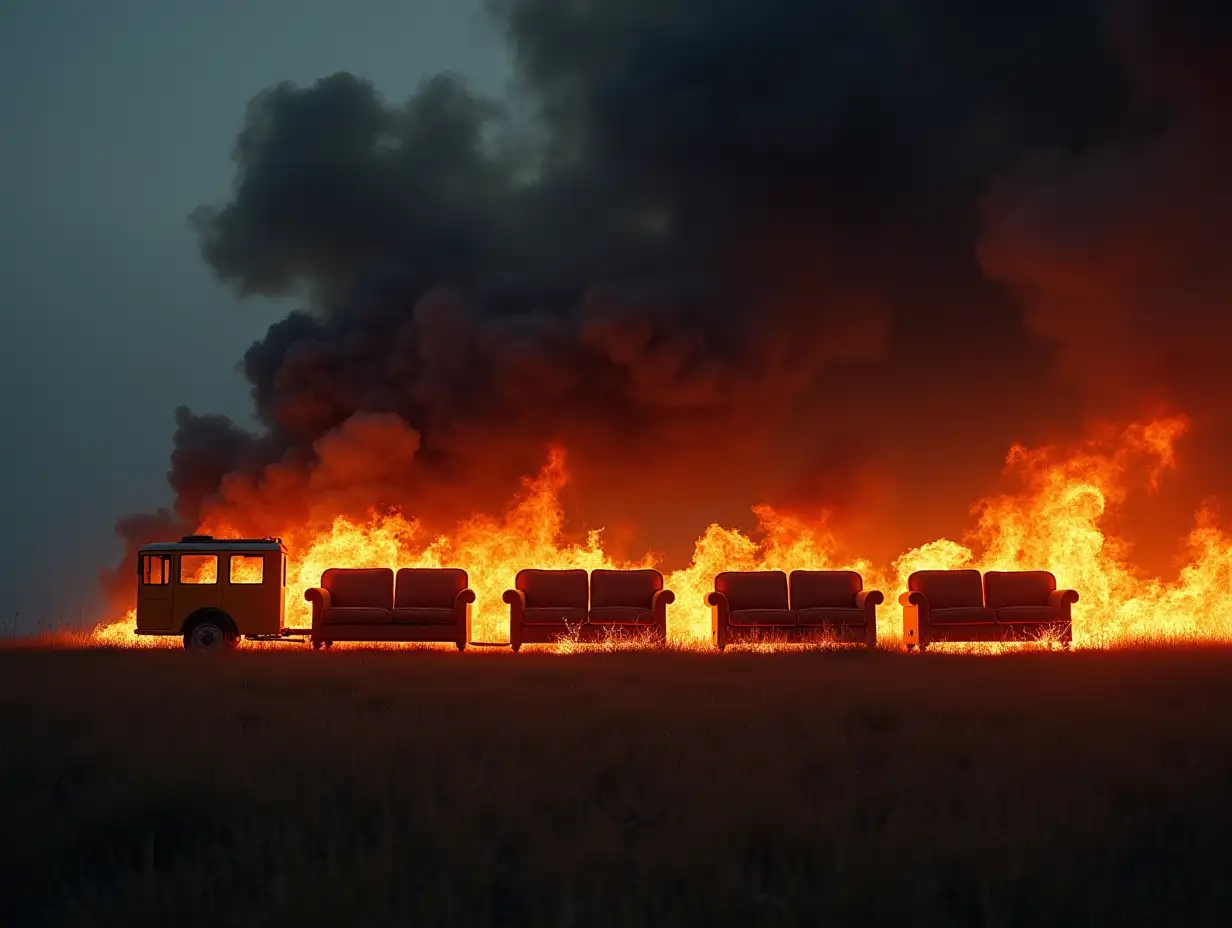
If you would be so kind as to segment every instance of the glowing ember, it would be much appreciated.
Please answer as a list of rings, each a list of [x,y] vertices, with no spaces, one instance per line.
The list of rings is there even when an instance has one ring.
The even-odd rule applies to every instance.
[[[710,612],[703,599],[722,570],[851,568],[862,572],[866,586],[885,590],[888,602],[879,612],[878,641],[891,646],[901,639],[901,613],[896,601],[911,571],[928,568],[1049,569],[1062,587],[1079,589],[1082,599],[1073,609],[1075,646],[1108,646],[1140,639],[1232,640],[1232,539],[1218,528],[1209,512],[1200,512],[1188,539],[1189,563],[1172,582],[1140,577],[1125,560],[1125,543],[1100,529],[1108,508],[1124,501],[1131,468],[1146,464],[1148,486],[1153,487],[1175,463],[1173,446],[1186,429],[1185,419],[1174,418],[1133,425],[1066,454],[1052,448],[1009,450],[1006,470],[1022,482],[1019,492],[985,499],[975,507],[979,522],[965,544],[942,538],[907,552],[886,569],[865,561],[843,562],[832,556],[836,546],[825,526],[756,506],[760,529],[755,538],[712,524],[697,541],[691,563],[665,577],[678,599],[668,612],[669,637],[676,645],[709,644]],[[476,593],[473,638],[482,642],[507,640],[508,608],[500,599],[520,567],[579,568],[656,566],[650,556],[638,562],[615,562],[603,551],[601,530],[591,531],[584,545],[564,542],[559,492],[568,480],[564,452],[557,449],[499,519],[480,514],[459,525],[451,537],[426,537],[413,517],[374,515],[362,523],[339,517],[325,530],[314,532],[301,526],[269,526],[269,534],[282,536],[289,549],[287,625],[307,628],[312,617],[302,595],[330,567],[463,566]],[[99,644],[174,643],[174,639],[141,639],[133,634],[134,612],[94,630],[94,640]],[[241,534],[222,523],[204,524],[197,530],[221,537]],[[250,568],[234,562],[232,582]],[[961,646],[965,650],[995,650],[997,645]]]

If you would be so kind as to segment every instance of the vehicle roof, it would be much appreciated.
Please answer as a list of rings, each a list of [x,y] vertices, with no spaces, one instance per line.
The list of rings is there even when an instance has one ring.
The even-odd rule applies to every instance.
[[[260,551],[287,551],[285,546],[279,539],[214,539],[206,540],[168,542],[158,542],[145,545],[140,548],[140,552],[193,552],[206,553]]]

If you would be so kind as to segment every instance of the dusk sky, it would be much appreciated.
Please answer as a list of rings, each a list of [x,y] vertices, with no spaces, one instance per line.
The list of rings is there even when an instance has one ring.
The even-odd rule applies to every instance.
[[[1224,526],[1207,502],[1231,494],[1232,404],[1227,367],[1232,128],[1232,7],[1214,0],[952,0],[933,6],[902,0],[587,0],[405,0],[91,4],[21,0],[1,12],[5,200],[0,226],[0,272],[8,323],[0,374],[8,403],[2,564],[9,632],[88,624],[132,605],[135,550],[203,526],[246,535],[279,534],[309,552],[336,524],[396,514],[416,519],[420,539],[448,536],[474,514],[499,515],[556,447],[568,453],[559,544],[601,527],[605,553],[618,563],[651,555],[668,571],[686,566],[710,524],[756,533],[755,505],[794,515],[833,539],[833,557],[885,565],[936,539],[969,539],[979,499],[1015,489],[1005,464],[1011,447],[1069,446],[1161,416],[1185,416],[1167,478],[1153,488],[1141,473],[1102,526],[1123,536],[1142,575],[1172,577],[1187,561],[1196,511]]]
[[[500,92],[509,71],[507,50],[471,0],[359,0],[343,5],[322,0],[220,0],[205,4],[163,0],[117,0],[88,4],[67,0],[11,0],[0,6],[0,124],[5,128],[0,163],[4,192],[0,221],[0,280],[7,329],[0,372],[5,408],[0,582],[11,596],[0,619],[4,631],[34,632],[41,626],[97,619],[97,570],[114,564],[122,548],[112,529],[118,515],[170,504],[166,480],[175,406],[181,404],[249,419],[248,387],[234,369],[247,346],[288,306],[257,298],[241,303],[213,280],[187,219],[194,207],[225,200],[234,174],[230,152],[250,98],[280,80],[308,83],[342,69],[371,79],[395,100],[411,94],[424,77],[442,70],[460,71],[486,92]]]

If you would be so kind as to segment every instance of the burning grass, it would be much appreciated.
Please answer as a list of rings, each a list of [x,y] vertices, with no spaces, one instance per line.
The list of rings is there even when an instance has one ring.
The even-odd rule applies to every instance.
[[[1232,650],[1026,652],[986,660],[846,650],[784,653],[587,653],[565,662],[548,653],[349,652],[214,655],[116,650],[25,649],[0,651],[0,708],[6,723],[0,777],[9,798],[0,858],[7,924],[388,924],[619,925],[883,923],[978,924],[1227,924],[1232,904],[1224,873],[1232,824]]]
[[[1177,462],[1174,446],[1188,426],[1179,416],[1100,430],[1075,449],[1012,447],[1007,457],[1007,474],[1017,482],[1016,491],[980,500],[972,509],[976,524],[963,543],[941,538],[906,552],[887,566],[841,555],[821,513],[815,519],[756,506],[762,529],[753,537],[713,524],[699,538],[690,564],[675,570],[663,565],[667,587],[676,593],[676,603],[668,609],[668,638],[674,647],[703,647],[710,638],[710,612],[704,601],[717,573],[727,570],[852,568],[862,572],[866,587],[884,590],[887,602],[879,610],[878,641],[894,647],[901,639],[901,611],[896,599],[911,572],[922,569],[1051,569],[1061,587],[1078,589],[1082,600],[1073,608],[1075,645],[1107,648],[1142,641],[1232,641],[1232,540],[1209,511],[1200,511],[1186,543],[1189,560],[1173,581],[1143,576],[1128,559],[1129,544],[1105,530],[1104,518],[1140,484],[1149,492]],[[325,521],[283,526],[251,524],[248,512],[220,503],[200,531],[220,536],[280,534],[291,551],[286,607],[288,626],[307,627],[311,616],[301,594],[329,567],[464,567],[476,592],[473,639],[507,641],[509,612],[500,597],[521,567],[582,568],[656,566],[653,554],[635,562],[619,563],[605,553],[600,529],[579,540],[567,539],[559,494],[569,478],[563,453],[557,450],[501,516],[475,515],[450,535],[427,538],[416,520],[396,513],[355,518],[336,514]],[[132,634],[134,620],[131,612],[94,630],[97,643],[119,645],[147,644]]]

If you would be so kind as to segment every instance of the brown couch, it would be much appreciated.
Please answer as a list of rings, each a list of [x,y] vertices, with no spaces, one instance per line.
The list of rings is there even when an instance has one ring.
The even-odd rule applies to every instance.
[[[862,643],[871,648],[876,646],[876,607],[884,602],[884,594],[879,590],[864,590],[861,574],[854,571],[813,571],[795,570],[789,576],[790,606],[797,614],[802,635],[820,630],[842,642]]]
[[[524,569],[516,575],[514,589],[505,591],[502,598],[510,607],[510,645],[515,652],[522,644],[552,642],[576,630],[582,640],[601,638],[610,631],[654,630],[666,637],[666,607],[674,601],[674,593],[663,589],[663,575],[657,570],[594,570],[588,578],[586,570],[554,570]]]
[[[923,649],[933,642],[968,642],[1030,640],[1053,636],[1067,646],[1072,640],[1071,606],[1078,601],[1078,592],[1071,590],[1057,590],[1055,577],[1047,571],[988,572],[982,577],[977,570],[927,570],[912,573],[908,581],[908,591],[900,596],[903,613],[903,638],[908,650],[918,646]]]
[[[793,571],[790,580],[783,571],[722,572],[715,577],[715,591],[707,595],[707,603],[711,606],[713,643],[721,650],[731,643],[759,638],[768,634],[798,641],[821,636],[834,637],[841,641],[858,641],[874,647],[876,639],[876,606],[885,601],[881,591],[863,589],[861,576],[853,571]]]
[[[651,631],[659,639],[667,639],[666,616],[667,606],[675,601],[674,592],[664,589],[664,580],[661,571],[647,568],[631,570],[596,569],[590,572],[590,598],[587,622],[583,630],[585,638],[600,639],[612,632],[630,632]]]
[[[423,642],[453,642],[459,650],[464,650],[470,638],[472,605],[475,601],[475,592],[468,588],[467,572],[456,568],[402,568],[395,573],[389,568],[355,569],[332,568],[323,573],[320,587],[307,589],[304,596],[314,606],[311,639],[314,648],[328,647],[335,641]]]

